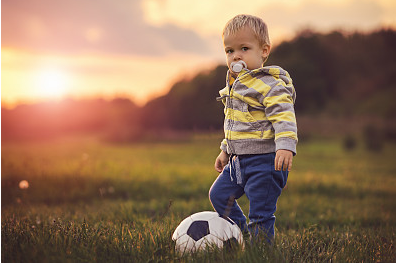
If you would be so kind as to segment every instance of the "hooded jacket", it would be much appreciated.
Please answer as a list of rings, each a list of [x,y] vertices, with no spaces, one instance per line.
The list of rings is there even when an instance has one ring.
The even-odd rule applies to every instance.
[[[230,71],[228,71],[226,81],[226,87],[219,91],[220,95],[217,99],[222,101],[225,107],[224,110],[225,117],[224,122],[224,128],[225,138],[221,144],[220,149],[229,154],[243,155],[244,154],[262,154],[274,152],[280,149],[290,150],[296,155],[297,135],[297,127],[294,106],[296,95],[292,80],[288,72],[277,66],[270,66],[252,70],[242,70],[238,75],[236,79],[231,76]]]

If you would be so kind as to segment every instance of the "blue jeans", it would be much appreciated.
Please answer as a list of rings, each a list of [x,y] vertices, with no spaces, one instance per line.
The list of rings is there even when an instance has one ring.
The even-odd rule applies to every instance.
[[[237,223],[244,232],[249,231],[253,237],[258,235],[262,231],[267,235],[268,240],[272,240],[275,234],[274,230],[276,205],[282,190],[286,184],[288,176],[288,171],[276,171],[274,168],[275,153],[251,155],[232,155],[229,162],[215,181],[211,187],[209,193],[209,198],[215,210],[222,216],[227,216]],[[246,218],[236,200],[240,198],[245,193],[250,202],[249,221],[249,225],[247,225]]]

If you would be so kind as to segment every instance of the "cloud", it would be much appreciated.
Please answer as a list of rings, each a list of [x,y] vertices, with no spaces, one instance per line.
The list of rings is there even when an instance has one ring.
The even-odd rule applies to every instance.
[[[15,48],[38,51],[69,53],[79,53],[94,52],[158,56],[173,53],[185,53],[208,54],[212,51],[206,41],[192,30],[184,29],[168,24],[157,26],[147,24],[144,19],[140,0],[119,0],[115,1],[103,0],[71,0],[65,1],[43,0],[2,0],[2,47]]]
[[[151,24],[160,25],[171,21],[188,28],[194,28],[201,36],[220,35],[220,34],[226,22],[234,16],[241,13],[246,13],[262,17],[268,23],[270,31],[271,38],[277,42],[294,37],[296,32],[308,27],[320,31],[327,31],[336,29],[365,31],[384,26],[396,26],[396,19],[394,15],[396,10],[396,2],[391,0],[276,0],[250,0],[248,4],[241,4],[241,0],[204,0],[196,1],[174,0],[146,0],[143,2],[145,9],[145,17]],[[180,12],[180,8],[189,12]]]
[[[384,9],[378,2],[370,0],[353,0],[340,2],[323,0],[319,1],[307,0],[305,1],[300,1],[299,5],[290,5],[285,2],[275,4],[271,3],[261,9],[260,16],[268,22],[269,26],[277,30],[285,32],[295,32],[305,27],[321,30],[332,30],[336,29],[349,30],[368,30],[381,26]]]

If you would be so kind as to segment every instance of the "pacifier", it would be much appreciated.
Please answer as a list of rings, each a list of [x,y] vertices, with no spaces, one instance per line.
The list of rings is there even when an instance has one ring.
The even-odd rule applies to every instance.
[[[246,69],[247,68],[247,64],[244,61],[240,60],[241,61],[233,62],[230,64],[231,69],[234,73],[238,73],[242,71],[242,69]]]

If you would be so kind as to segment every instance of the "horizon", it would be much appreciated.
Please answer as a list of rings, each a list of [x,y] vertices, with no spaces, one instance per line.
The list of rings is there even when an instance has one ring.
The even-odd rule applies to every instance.
[[[303,29],[309,29],[315,32],[324,33],[333,31],[366,33],[383,29],[396,29],[396,20],[393,15],[396,11],[396,3],[386,0],[379,1],[369,0],[362,2],[357,0],[341,1],[313,1],[309,0],[287,1],[252,1],[249,6],[241,6],[232,0],[224,10],[225,1],[212,2],[208,0],[191,3],[175,0],[165,2],[154,0],[139,0],[110,3],[105,0],[82,3],[76,0],[58,3],[48,0],[40,0],[33,3],[26,0],[2,0],[2,31],[1,100],[2,108],[12,108],[20,104],[28,104],[46,101],[58,101],[68,98],[77,99],[102,99],[128,98],[140,107],[152,99],[167,93],[175,82],[183,78],[194,76],[201,71],[210,69],[225,62],[221,40],[221,30],[225,23],[237,13],[248,13],[262,17],[268,24],[273,47],[284,41],[293,40]],[[288,19],[280,18],[276,13],[280,9]]]

